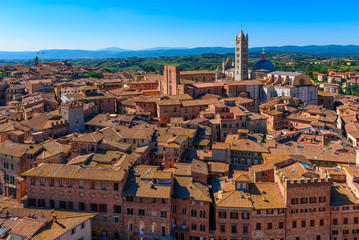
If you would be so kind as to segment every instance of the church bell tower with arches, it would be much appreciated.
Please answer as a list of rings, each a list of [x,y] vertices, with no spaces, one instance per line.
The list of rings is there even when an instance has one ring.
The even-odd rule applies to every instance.
[[[235,46],[235,81],[249,80],[248,79],[248,34],[244,35],[243,31],[242,29],[239,35],[239,37],[236,33]]]

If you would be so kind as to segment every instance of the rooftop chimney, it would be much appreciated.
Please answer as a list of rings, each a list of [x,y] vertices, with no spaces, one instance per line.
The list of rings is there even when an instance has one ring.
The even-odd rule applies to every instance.
[[[53,223],[57,223],[57,215],[56,214],[52,214]]]

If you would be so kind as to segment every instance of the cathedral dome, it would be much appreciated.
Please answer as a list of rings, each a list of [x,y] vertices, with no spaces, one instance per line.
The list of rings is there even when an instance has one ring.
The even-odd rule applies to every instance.
[[[261,60],[257,62],[254,66],[252,70],[264,70],[275,71],[275,67],[274,66],[270,61],[266,60]]]
[[[275,71],[275,67],[274,66],[271,62],[267,60],[267,56],[263,48],[263,52],[261,54],[261,60],[257,62],[254,66],[252,70],[257,71],[255,70],[260,70]]]

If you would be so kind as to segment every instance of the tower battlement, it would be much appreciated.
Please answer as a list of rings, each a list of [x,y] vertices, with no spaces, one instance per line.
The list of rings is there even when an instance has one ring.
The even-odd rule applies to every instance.
[[[80,102],[71,102],[69,103],[61,103],[61,107],[64,108],[69,108],[67,109],[74,108],[83,107],[84,105],[84,103]]]

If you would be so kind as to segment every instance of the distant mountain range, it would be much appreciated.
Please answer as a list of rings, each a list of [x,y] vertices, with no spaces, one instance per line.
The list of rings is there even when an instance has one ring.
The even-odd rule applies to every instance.
[[[128,50],[116,47],[107,48],[96,50],[79,50],[57,49],[34,51],[10,52],[4,51],[0,51],[0,59],[30,59],[35,57],[40,52],[45,52],[44,59],[67,59],[90,58],[100,59],[109,58],[145,57],[179,56],[194,55],[210,53],[223,54],[234,53],[234,48],[216,47],[179,48],[163,47],[159,47],[140,50]],[[327,45],[323,46],[313,45],[308,46],[286,46],[274,47],[276,46],[265,47],[266,52],[286,52],[307,54],[338,57],[359,56],[359,45]],[[249,52],[261,52],[263,48],[261,47],[249,48]],[[37,56],[41,59],[40,55]]]

